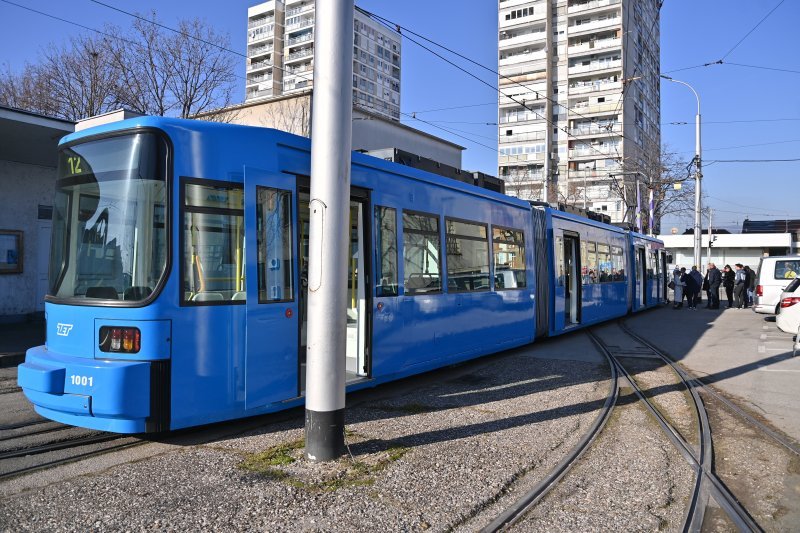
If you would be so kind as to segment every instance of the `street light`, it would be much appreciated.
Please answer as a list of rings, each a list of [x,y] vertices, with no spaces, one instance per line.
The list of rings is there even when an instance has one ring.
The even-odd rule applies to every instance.
[[[695,177],[695,213],[694,236],[694,264],[700,269],[702,269],[701,262],[701,182],[702,175],[701,168],[701,124],[700,101],[699,96],[693,87],[687,83],[662,74],[661,73],[660,77],[669,81],[684,85],[692,91],[697,101],[696,126],[696,136],[695,159],[696,170]]]

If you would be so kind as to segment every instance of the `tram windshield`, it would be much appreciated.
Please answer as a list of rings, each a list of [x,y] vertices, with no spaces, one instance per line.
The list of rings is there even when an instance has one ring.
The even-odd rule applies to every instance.
[[[141,301],[148,298],[165,273],[167,254],[166,202],[167,198],[167,147],[164,139],[153,133],[139,133],[76,144],[60,150],[53,217],[53,227],[49,277],[50,296],[68,299]]]

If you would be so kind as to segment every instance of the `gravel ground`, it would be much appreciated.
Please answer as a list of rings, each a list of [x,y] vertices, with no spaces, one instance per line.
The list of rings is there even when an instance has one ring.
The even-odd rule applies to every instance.
[[[800,527],[800,458],[790,452],[731,414],[713,398],[708,395],[702,395],[709,412],[715,451],[715,472],[742,503],[751,515],[765,531],[797,531]],[[721,531],[726,530],[722,527],[713,529]]]
[[[473,529],[495,517],[493,502],[515,499],[517,493],[543,476],[577,441],[593,421],[608,392],[607,368],[592,363],[535,359],[530,348],[488,360],[467,373],[455,371],[451,380],[424,386],[410,392],[347,408],[348,443],[353,457],[328,464],[309,464],[302,459],[302,418],[289,420],[237,438],[172,449],[166,453],[30,490],[0,500],[0,528],[13,531],[160,530],[444,530],[461,527]]]
[[[628,389],[623,389],[621,400],[606,428],[574,468],[550,494],[512,528],[518,531],[680,531],[695,478],[692,470],[669,441],[655,421],[639,402],[628,403],[625,396],[633,393]]]
[[[698,420],[688,392],[675,372],[667,365],[660,360],[648,359],[640,359],[629,357],[619,357],[618,359],[623,366],[631,375],[646,397],[653,403],[656,408],[681,435],[687,442],[694,445],[696,450],[698,445]]]

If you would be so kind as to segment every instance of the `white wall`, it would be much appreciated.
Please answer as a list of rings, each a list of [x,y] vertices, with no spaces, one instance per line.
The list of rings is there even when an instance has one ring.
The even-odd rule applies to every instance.
[[[52,206],[56,172],[55,168],[0,160],[0,226],[4,230],[23,230],[23,272],[19,274],[0,274],[0,317],[10,315],[22,315],[36,311],[38,306],[37,289],[40,265],[38,254],[40,247],[46,245],[39,242],[40,229],[38,217],[38,204]]]

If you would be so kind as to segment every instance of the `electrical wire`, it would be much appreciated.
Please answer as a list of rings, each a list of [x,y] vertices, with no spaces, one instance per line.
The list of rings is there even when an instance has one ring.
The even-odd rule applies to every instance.
[[[776,6],[766,14],[763,18],[734,45],[729,51],[724,54],[720,60],[721,61],[723,60],[729,55],[751,34],[776,10],[786,1],[784,0],[780,0]]]
[[[563,131],[568,136],[581,140],[569,132],[568,127],[559,127],[550,119],[529,107],[524,100],[520,101],[514,97],[503,92],[501,90],[425,45],[407,35],[409,33],[446,51],[494,74],[510,80],[516,84],[535,93],[538,97],[540,93],[470,58],[415,32],[408,28],[362,8],[356,8],[361,12],[385,26],[401,33],[403,37],[471,77],[496,91],[501,95],[518,104],[546,122],[551,126]],[[571,112],[589,120],[593,120],[562,105],[545,95],[543,98]],[[614,154],[602,152],[590,145],[591,149],[604,158],[614,158]]]
[[[703,164],[718,163],[762,163],[785,162],[795,162],[800,161],[800,158],[789,158],[785,159],[733,159],[727,160],[717,159],[706,162]]]
[[[111,34],[95,28],[88,26],[48,13],[13,2],[9,0],[0,0],[5,3],[45,17],[69,24],[98,34],[108,38],[127,43],[144,50],[144,46],[140,43],[131,40],[118,35]],[[237,74],[233,74],[234,77],[247,81],[249,80],[245,76],[241,76]]]
[[[498,102],[493,102],[478,104],[472,104],[441,108],[424,110],[420,111],[409,111],[409,113],[414,114],[431,113],[441,111],[453,110],[460,109],[470,108],[484,106],[496,106]]]
[[[169,26],[127,11],[99,0],[89,0],[92,2],[131,17],[154,25],[183,36],[217,48],[223,51],[248,59],[247,55],[236,51],[226,47],[176,29]],[[267,66],[274,68],[283,72],[309,81],[313,81],[313,79],[308,77],[276,65],[272,63],[267,62]]]

